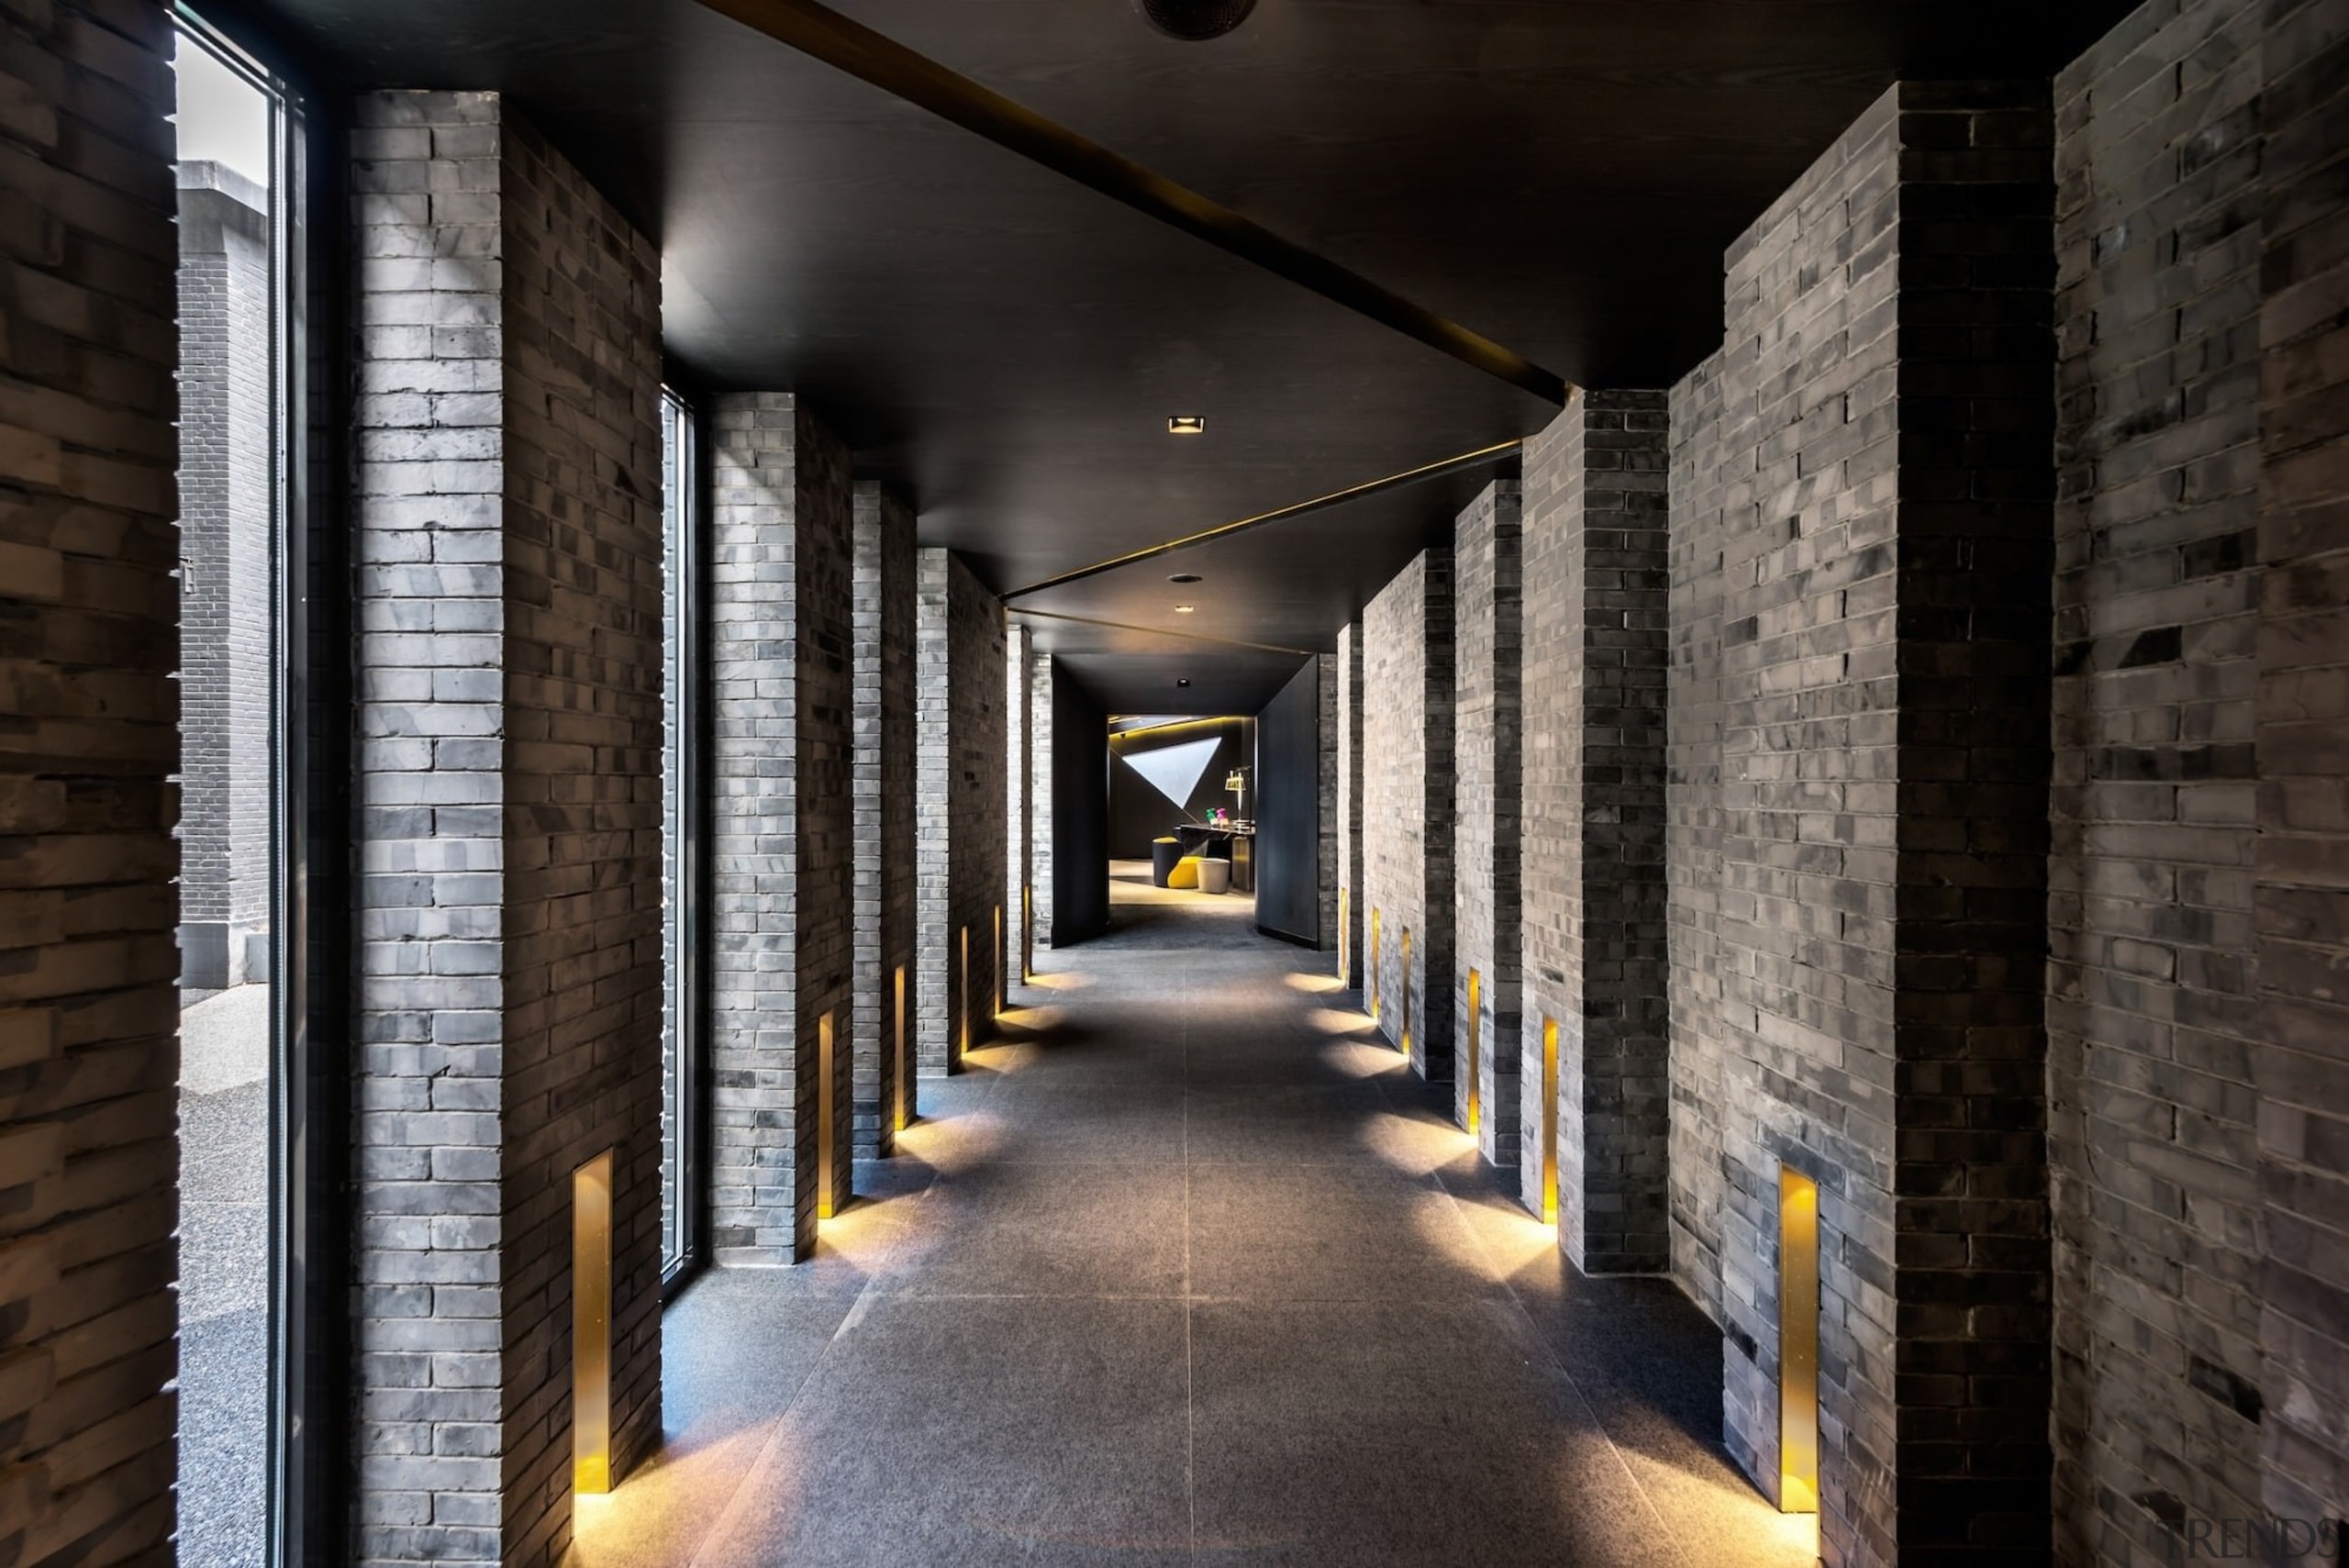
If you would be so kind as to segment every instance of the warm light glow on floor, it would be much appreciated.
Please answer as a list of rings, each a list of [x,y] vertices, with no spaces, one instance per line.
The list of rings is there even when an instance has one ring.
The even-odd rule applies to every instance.
[[[1081,990],[1093,984],[1090,977],[1081,973],[1063,971],[1047,973],[1041,972],[1031,973],[1028,982],[1030,985],[1055,991],[1069,991]]]
[[[1354,1009],[1318,1008],[1307,1014],[1307,1020],[1313,1028],[1330,1035],[1368,1038],[1375,1027],[1374,1021],[1365,1015]]]
[[[1342,983],[1334,975],[1296,972],[1284,976],[1286,984],[1298,991],[1319,994],[1343,990]]]

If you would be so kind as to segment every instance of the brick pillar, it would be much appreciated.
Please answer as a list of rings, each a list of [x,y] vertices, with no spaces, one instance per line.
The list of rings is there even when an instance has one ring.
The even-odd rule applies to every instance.
[[[851,1016],[853,932],[852,590],[853,524],[848,450],[794,394],[755,393],[720,396],[712,407],[711,643],[713,905],[710,910],[713,1251],[721,1265],[778,1265],[807,1257],[816,1241],[820,1094],[832,1095],[836,1129],[853,1127]],[[839,1137],[833,1149],[835,1194],[850,1191],[852,1137]],[[828,1017],[836,1031],[833,1082],[819,1082],[820,1031]]]
[[[1006,700],[1006,623],[1002,606],[953,551],[932,548],[918,551],[917,757],[918,865],[918,1062],[921,1073],[938,1077],[959,1070],[963,1048],[981,1044],[990,1034],[999,951],[992,931],[1008,877],[1008,828],[1000,774],[1008,742]]]
[[[2349,322],[2341,306],[2349,284],[2349,242],[2343,229],[2343,7],[2334,0],[2266,6],[2263,45],[2260,458],[2256,919],[2260,1187],[2263,1192],[2260,1440],[2263,1509],[2271,1516],[2304,1520],[2349,1518]],[[2232,1394],[2229,1384],[2189,1370],[2189,1381],[2214,1398]]]
[[[1671,1086],[1669,1149],[1671,1272],[1675,1282],[1714,1319],[1720,1322],[1720,1229],[1723,1201],[1721,1107],[1725,1095],[1724,992],[1718,935],[1721,839],[1722,379],[1718,353],[1677,384],[1671,394],[1669,517],[1671,658],[1666,710],[1667,997]]]
[[[1002,673],[1006,737],[1003,769],[1007,873],[1003,892],[1003,951],[997,957],[1004,976],[1006,999],[1026,971],[1027,951],[1021,911],[1033,878],[1030,797],[1035,769],[1029,691],[1033,633],[1026,624],[1007,622],[1005,667]]]
[[[1031,755],[1031,784],[1029,806],[1032,903],[1030,939],[1035,945],[1050,946],[1053,906],[1053,711],[1051,655],[1034,651],[1029,662],[1027,695]]]
[[[1520,494],[1517,479],[1489,484],[1455,521],[1453,548],[1457,599],[1455,690],[1457,737],[1456,926],[1459,953],[1453,999],[1456,1046],[1476,1032],[1476,1072],[1455,1074],[1454,1118],[1465,1129],[1473,1086],[1481,1110],[1474,1129],[1483,1157],[1509,1171],[1520,1164],[1520,906],[1521,705]],[[1473,971],[1479,983],[1473,999],[1467,984]]]
[[[1779,1208],[1782,1167],[1818,1184],[1821,1546],[1831,1562],[2046,1560],[2048,1526],[2049,1286],[2043,1034],[2054,256],[2047,87],[1898,85],[1880,98],[1728,253],[1726,350],[1698,375],[1720,380],[1720,828],[1718,880],[1722,1065],[1720,1267],[1726,1445],[1767,1493],[1779,1491]],[[1684,383],[1682,407],[1705,407],[1710,392]]]
[[[1525,1040],[1538,1085],[1550,1027],[1554,1025],[1559,1241],[1577,1266],[1593,1273],[1658,1272],[1669,1262],[1666,1149],[1670,1111],[1665,1021],[1664,703],[1668,644],[1666,395],[1656,391],[1578,392],[1558,420],[1527,445],[1523,550],[1524,736],[1524,893]],[[1540,1194],[1542,1107],[1538,1088],[1526,1116],[1528,1166],[1520,1187]]]
[[[1340,913],[1334,920],[1340,967],[1352,990],[1367,999],[1364,978],[1364,939],[1368,917],[1364,902],[1363,823],[1363,630],[1359,615],[1339,629],[1334,674],[1330,684],[1335,704],[1332,746],[1336,757],[1334,788],[1336,806],[1332,817],[1336,838],[1336,871]]]
[[[10,395],[0,406],[0,566],[10,604],[9,723],[0,745],[0,830],[8,834],[6,973],[0,980],[0,1187],[5,1189],[0,1345],[8,1372],[0,1404],[0,1540],[14,1562],[168,1562],[173,1516],[175,1183],[177,851],[171,775],[177,771],[175,438],[172,30],[165,7],[63,3],[11,9],[0,196],[11,238],[0,253],[0,291],[10,302],[0,355]]]
[[[1317,894],[1319,948],[1327,952],[1340,946],[1339,917],[1342,836],[1339,821],[1339,794],[1342,749],[1339,730],[1338,656],[1325,653],[1317,658]]]
[[[1448,547],[1424,550],[1376,595],[1363,614],[1363,820],[1364,921],[1375,912],[1380,929],[1375,964],[1380,1030],[1392,1041],[1408,1044],[1412,1068],[1431,1082],[1450,1082],[1453,1073],[1454,725],[1453,561]]]
[[[852,1018],[854,1155],[868,1159],[891,1154],[900,1099],[908,1120],[917,1112],[915,1074],[897,1078],[898,973],[904,972],[907,1056],[911,1051],[915,884],[914,693],[915,518],[904,502],[878,483],[860,482],[853,486],[854,841],[855,917]]]
[[[360,926],[356,1341],[357,1557],[363,1562],[553,1563],[568,1546],[571,1520],[573,1172],[605,1151],[613,1153],[613,1472],[622,1474],[657,1442],[659,1428],[659,974],[662,540],[658,260],[653,249],[494,94],[396,92],[362,95],[354,114],[352,186],[361,237],[358,497]]]

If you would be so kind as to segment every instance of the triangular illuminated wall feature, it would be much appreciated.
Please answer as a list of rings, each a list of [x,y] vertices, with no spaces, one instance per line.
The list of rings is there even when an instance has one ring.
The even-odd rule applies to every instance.
[[[1121,753],[1121,760],[1180,808],[1186,808],[1191,795],[1219,747],[1220,740],[1212,738],[1143,751],[1138,754]]]

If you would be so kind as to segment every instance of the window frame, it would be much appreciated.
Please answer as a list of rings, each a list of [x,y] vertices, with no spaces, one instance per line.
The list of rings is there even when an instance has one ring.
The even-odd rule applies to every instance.
[[[677,900],[674,921],[664,913],[662,940],[663,1028],[678,1040],[675,1095],[682,1107],[674,1134],[678,1155],[672,1172],[668,1156],[671,1129],[663,1128],[662,1178],[674,1184],[676,1249],[663,1226],[662,1279],[664,1304],[674,1298],[708,1262],[708,1151],[710,1147],[707,916],[709,888],[709,806],[705,770],[709,752],[705,599],[707,574],[706,452],[700,404],[672,380],[660,389],[664,446],[674,431],[679,450],[673,466],[665,457],[662,526],[664,570],[674,569],[663,586],[663,832],[667,833],[671,784],[664,773],[673,753],[678,765],[674,788],[680,828],[674,872],[663,846],[664,895]],[[666,483],[672,465],[679,492],[673,507]],[[664,729],[673,717],[680,735],[674,748]],[[668,1092],[669,1062],[663,1060],[663,1091]]]

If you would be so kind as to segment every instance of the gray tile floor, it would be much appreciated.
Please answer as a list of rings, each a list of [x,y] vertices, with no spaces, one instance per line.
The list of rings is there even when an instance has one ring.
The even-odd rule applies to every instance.
[[[1039,958],[1047,971],[963,1076],[921,1086],[924,1116],[893,1160],[859,1170],[860,1200],[825,1228],[818,1259],[796,1269],[705,1275],[668,1314],[666,1450],[609,1497],[581,1499],[578,1568],[955,1563],[1508,1564],[1787,1568],[1813,1558],[1808,1521],[1781,1519],[1730,1467],[1719,1449],[1719,1340],[1698,1313],[1664,1284],[1577,1276],[1420,1084],[1337,995],[1331,959],[1252,936],[1246,901],[1151,889],[1114,883],[1119,929],[1103,941]]]

